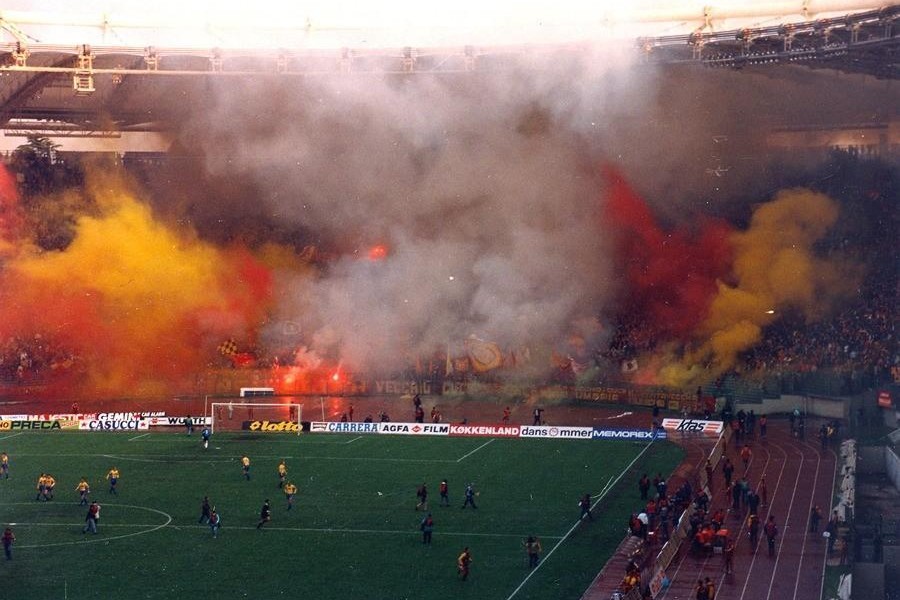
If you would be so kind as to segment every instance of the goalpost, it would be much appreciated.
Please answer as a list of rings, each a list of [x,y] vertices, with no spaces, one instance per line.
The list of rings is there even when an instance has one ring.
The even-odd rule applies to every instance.
[[[210,426],[213,433],[218,430],[233,431],[248,430],[253,431],[263,427],[267,427],[266,431],[280,431],[301,434],[302,430],[301,422],[303,405],[291,403],[245,402],[226,401],[228,402],[213,402],[210,406]]]

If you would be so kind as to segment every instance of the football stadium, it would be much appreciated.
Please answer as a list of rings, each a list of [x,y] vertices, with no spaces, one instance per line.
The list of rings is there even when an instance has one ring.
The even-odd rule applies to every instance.
[[[3,598],[406,598],[639,600],[895,598],[900,585],[900,508],[897,202],[900,195],[900,5],[862,0],[696,3],[687,1],[478,3],[474,2],[270,2],[250,7],[221,2],[8,0],[0,11],[0,537]]]

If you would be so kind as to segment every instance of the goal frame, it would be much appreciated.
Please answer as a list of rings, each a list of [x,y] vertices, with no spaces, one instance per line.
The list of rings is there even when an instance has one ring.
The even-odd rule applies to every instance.
[[[297,425],[297,435],[302,434],[302,416],[303,404],[289,403],[269,403],[255,402],[237,402],[230,401],[226,402],[212,402],[210,405],[210,429],[211,433],[215,433],[216,417],[217,408],[221,407],[225,410],[237,408],[278,408],[282,409],[287,408],[289,415],[292,408],[296,408],[296,421],[290,421]]]

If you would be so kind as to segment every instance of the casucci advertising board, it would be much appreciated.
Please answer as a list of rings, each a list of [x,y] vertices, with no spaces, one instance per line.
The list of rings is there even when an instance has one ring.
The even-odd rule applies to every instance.
[[[671,432],[686,433],[702,433],[710,435],[717,435],[721,433],[723,429],[723,421],[718,421],[684,418],[665,418],[663,421],[663,428]]]
[[[79,422],[79,429],[83,430],[98,431],[126,431],[145,430],[149,429],[149,423],[143,419],[118,419],[102,420],[96,419],[94,420],[83,420]]]

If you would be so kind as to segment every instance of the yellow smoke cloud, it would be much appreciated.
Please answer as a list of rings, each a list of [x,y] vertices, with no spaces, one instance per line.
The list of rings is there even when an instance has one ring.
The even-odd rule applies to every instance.
[[[73,242],[63,251],[41,252],[25,248],[7,267],[3,282],[19,290],[13,318],[30,329],[43,332],[64,348],[75,350],[88,390],[127,393],[139,385],[165,387],[167,379],[190,373],[208,361],[209,348],[229,336],[239,335],[256,326],[266,308],[266,270],[244,252],[222,250],[198,239],[192,230],[172,227],[154,217],[149,207],[141,203],[122,181],[101,177],[87,187],[96,213],[77,215]],[[14,323],[0,323],[3,329],[9,331]]]
[[[730,239],[735,256],[732,269],[733,284],[720,282],[707,317],[698,329],[695,350],[686,353],[680,362],[670,364],[661,370],[661,378],[669,384],[683,386],[697,383],[700,379],[714,377],[734,366],[740,354],[756,345],[761,339],[763,330],[785,309],[798,310],[809,319],[823,315],[833,303],[855,286],[855,279],[841,263],[816,255],[814,246],[837,220],[839,212],[836,203],[826,196],[806,189],[780,191],[772,201],[758,207],[747,230],[733,234]]]

